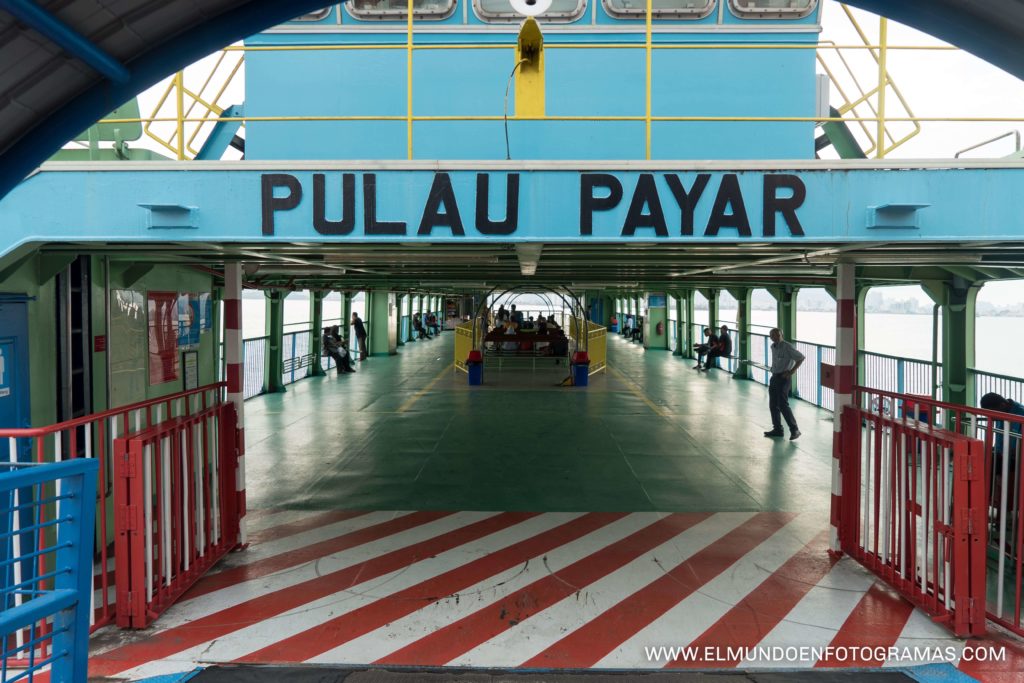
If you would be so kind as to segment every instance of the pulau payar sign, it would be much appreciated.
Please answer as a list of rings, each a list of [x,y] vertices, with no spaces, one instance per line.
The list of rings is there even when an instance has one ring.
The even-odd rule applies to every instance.
[[[444,172],[391,175],[368,172],[330,172],[306,174],[264,173],[260,175],[261,234],[268,237],[297,237],[311,232],[324,237],[373,239],[402,237],[416,239],[553,237],[559,239],[617,238],[686,239],[804,238],[805,234],[799,213],[807,198],[807,186],[799,176],[785,173],[671,172],[645,173],[565,172],[539,174],[525,172]]]

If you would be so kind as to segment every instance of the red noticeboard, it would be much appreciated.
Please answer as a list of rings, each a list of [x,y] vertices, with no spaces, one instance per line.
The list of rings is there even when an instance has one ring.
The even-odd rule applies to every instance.
[[[98,353],[106,351],[106,335],[95,335],[94,338],[94,352]]]
[[[824,363],[820,363],[820,382],[821,386],[827,388],[835,390],[835,367],[836,366]]]
[[[178,292],[148,292],[148,303],[149,380],[151,385],[176,380],[179,372],[178,335]]]

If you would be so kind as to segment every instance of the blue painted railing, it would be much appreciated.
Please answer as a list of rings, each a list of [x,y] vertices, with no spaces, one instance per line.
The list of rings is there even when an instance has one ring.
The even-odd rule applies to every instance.
[[[35,680],[37,674],[48,668],[49,680],[71,683],[86,682],[93,559],[95,505],[98,460],[83,458],[50,464],[0,463],[0,578],[0,646],[0,679],[6,683]]]

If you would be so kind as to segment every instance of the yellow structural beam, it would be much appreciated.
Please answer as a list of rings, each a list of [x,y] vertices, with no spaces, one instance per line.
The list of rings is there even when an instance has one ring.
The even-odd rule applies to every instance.
[[[515,52],[515,63],[520,65],[516,74],[515,101],[515,118],[528,117],[545,117],[545,88],[543,36],[539,25],[533,17],[528,17],[522,22]]]

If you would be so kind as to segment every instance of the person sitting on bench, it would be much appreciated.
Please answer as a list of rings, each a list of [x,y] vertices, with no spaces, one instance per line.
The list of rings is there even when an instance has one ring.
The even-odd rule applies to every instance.
[[[698,370],[702,369],[703,357],[709,354],[711,350],[717,347],[718,343],[718,336],[712,333],[711,328],[703,328],[703,334],[705,338],[704,343],[695,346],[694,350],[697,354],[697,363],[693,368]]]
[[[732,355],[732,342],[727,325],[722,325],[717,338],[717,344],[710,348],[707,357],[704,367],[705,371],[712,367],[716,367],[717,358],[728,357]]]
[[[417,339],[424,339],[429,337],[429,336],[424,328],[419,314],[414,314],[412,317],[412,321],[414,330],[417,334]]]
[[[339,326],[332,327],[323,329],[323,335],[322,339],[324,354],[335,361],[336,369],[339,376],[344,373],[352,373],[356,372],[352,366],[351,360],[347,346],[345,342],[341,337],[339,331]]]

